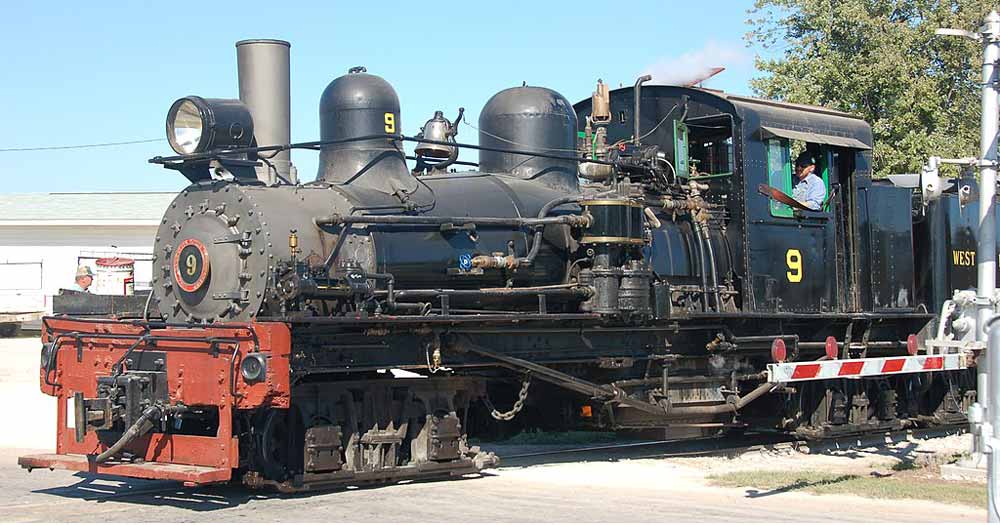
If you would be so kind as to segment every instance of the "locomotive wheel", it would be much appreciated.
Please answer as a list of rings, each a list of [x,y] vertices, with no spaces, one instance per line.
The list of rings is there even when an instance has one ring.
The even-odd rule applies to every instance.
[[[296,459],[301,460],[301,443],[295,438],[301,438],[302,434],[299,430],[300,426],[297,422],[296,411],[272,409],[259,412],[256,416],[253,429],[255,441],[255,464],[262,474],[268,479],[280,482],[290,478],[294,469],[293,463],[297,464]],[[296,449],[300,451],[299,457],[294,456]]]

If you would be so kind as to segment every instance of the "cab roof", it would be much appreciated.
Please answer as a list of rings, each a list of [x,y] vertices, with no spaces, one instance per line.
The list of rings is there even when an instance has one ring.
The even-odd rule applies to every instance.
[[[771,100],[733,94],[711,89],[678,86],[644,85],[642,89],[643,100],[648,97],[679,98],[686,94],[692,100],[715,107],[724,112],[732,114],[740,120],[746,134],[753,134],[761,138],[772,136],[823,143],[859,149],[871,149],[873,142],[870,124],[859,116],[825,107]],[[625,87],[610,91],[612,99],[632,99],[633,87]],[[577,105],[589,107],[590,103],[588,99]]]

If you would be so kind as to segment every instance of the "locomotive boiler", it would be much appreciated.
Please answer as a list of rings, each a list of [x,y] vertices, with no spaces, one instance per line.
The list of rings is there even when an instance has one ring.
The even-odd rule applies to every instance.
[[[21,465],[207,483],[238,478],[248,485],[307,490],[348,483],[455,475],[489,468],[498,458],[467,443],[469,435],[511,428],[665,429],[671,437],[722,436],[732,430],[769,430],[813,438],[962,422],[972,398],[977,347],[937,342],[936,294],[967,279],[931,253],[924,224],[958,212],[945,206],[924,211],[910,189],[871,180],[871,130],[864,121],[846,113],[691,88],[636,85],[610,92],[600,80],[592,98],[573,105],[554,90],[527,85],[501,90],[479,112],[477,145],[459,141],[464,108],[453,121],[437,111],[416,136],[404,135],[399,97],[388,81],[357,66],[331,82],[320,97],[320,140],[288,144],[287,42],[239,42],[240,100],[183,97],[168,111],[167,134],[176,156],[151,159],[192,182],[168,207],[156,236],[152,294],[142,319],[47,317],[40,376],[43,391],[59,399],[57,454],[23,456]],[[798,148],[813,153],[829,195],[821,210],[809,210],[791,198],[791,153]],[[316,180],[301,182],[288,154],[292,149],[319,152]],[[459,150],[478,151],[478,163],[459,159]],[[955,239],[946,249],[963,250],[968,240]]]
[[[507,295],[482,291],[510,287],[519,290],[515,295],[544,294],[555,302],[582,297],[583,292],[567,283],[568,257],[578,248],[569,230],[584,226],[588,219],[565,206],[584,200],[577,187],[575,164],[569,161],[495,155],[482,159],[483,172],[444,173],[418,178],[407,166],[401,141],[384,136],[401,126],[399,102],[394,89],[382,78],[354,69],[328,85],[320,101],[321,132],[320,167],[315,181],[306,184],[269,186],[207,181],[193,184],[172,203],[158,232],[155,252],[166,271],[153,279],[154,296],[167,320],[202,323],[251,320],[257,316],[315,312],[418,313],[437,305],[434,298],[444,293],[456,308],[486,304]],[[548,148],[575,148],[576,116],[570,103],[552,90],[524,86],[501,92],[488,103],[480,118],[482,133],[505,133],[516,139],[546,136]]]

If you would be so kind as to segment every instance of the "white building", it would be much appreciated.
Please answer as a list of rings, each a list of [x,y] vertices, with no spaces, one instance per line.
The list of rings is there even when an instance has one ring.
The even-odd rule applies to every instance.
[[[151,257],[154,238],[164,212],[177,193],[170,192],[136,192],[132,193],[50,193],[0,194],[0,312],[27,311],[43,311],[51,313],[51,297],[73,283],[77,266],[86,263],[94,269],[94,262],[97,258],[118,256],[135,259],[135,286],[137,290],[148,289],[151,277]]]

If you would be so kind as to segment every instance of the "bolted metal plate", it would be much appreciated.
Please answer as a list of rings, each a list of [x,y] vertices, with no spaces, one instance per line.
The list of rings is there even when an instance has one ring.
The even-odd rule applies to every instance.
[[[168,321],[200,323],[249,321],[260,313],[281,312],[282,298],[274,288],[273,281],[278,263],[290,260],[289,237],[292,231],[297,232],[297,260],[314,268],[322,266],[332,250],[339,250],[337,259],[354,260],[374,272],[375,249],[369,231],[354,228],[341,243],[340,232],[326,232],[315,226],[313,218],[331,213],[349,213],[353,206],[352,199],[327,186],[259,186],[215,181],[192,185],[179,195],[165,213],[155,241],[153,288],[158,307]]]
[[[204,323],[248,320],[260,307],[267,278],[240,279],[240,275],[257,274],[266,271],[266,261],[260,257],[254,258],[246,256],[257,245],[264,228],[252,213],[253,202],[239,186],[234,184],[215,183],[208,185],[195,185],[181,193],[168,209],[161,223],[155,244],[156,261],[154,266],[153,289],[160,310],[169,321]],[[217,238],[234,238],[240,241],[229,243],[216,243]]]

